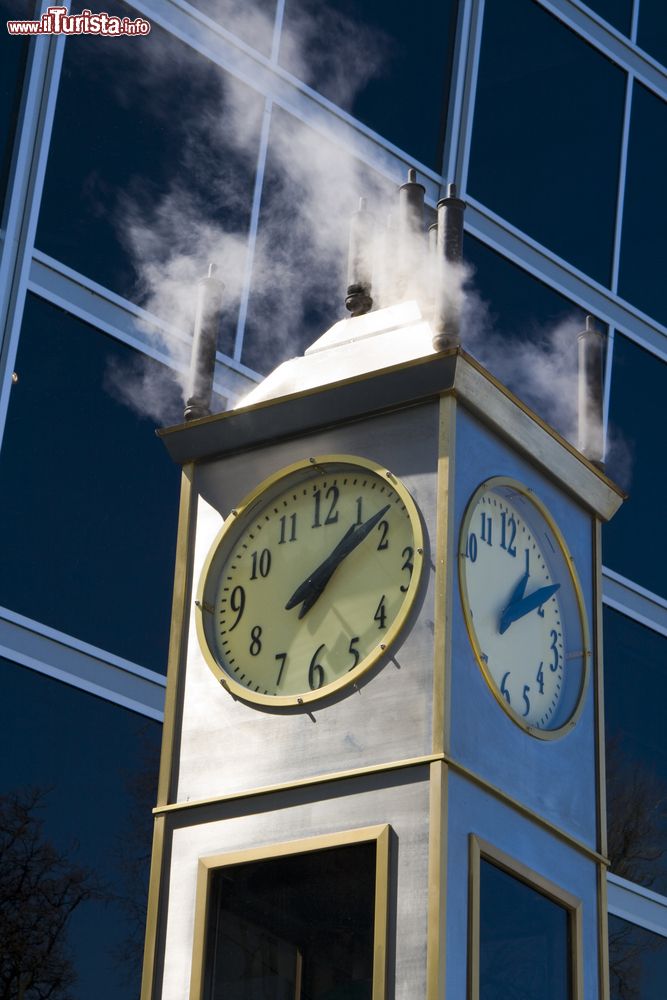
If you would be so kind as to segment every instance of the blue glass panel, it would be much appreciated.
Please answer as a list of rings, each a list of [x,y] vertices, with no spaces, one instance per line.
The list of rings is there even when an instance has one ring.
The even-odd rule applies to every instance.
[[[598,14],[612,25],[627,35],[631,32],[633,0],[585,0],[586,6]]]
[[[664,499],[667,488],[667,473],[664,460],[664,433],[657,415],[667,392],[667,367],[664,362],[617,333],[614,344],[610,407],[609,452],[607,464],[609,475],[618,481],[629,493],[629,497],[608,524],[603,526],[603,563],[662,596],[667,596],[665,584],[665,565],[667,561],[667,546],[664,533],[658,528],[664,517]]]
[[[471,287],[486,305],[484,310],[472,304],[470,318],[464,328],[463,346],[475,356],[498,378],[560,432],[574,440],[576,436],[576,403],[577,335],[585,326],[585,311],[467,233],[464,243],[464,258],[474,269]],[[606,326],[598,321],[598,328],[604,332]]]
[[[169,321],[191,323],[173,310],[183,297],[175,294],[192,258],[197,258],[196,274],[201,273],[209,256],[225,266],[229,257],[241,262],[248,226],[258,151],[262,98],[153,23],[149,36],[119,39],[81,36],[67,40],[36,240],[38,248],[116,292],[155,309]],[[225,313],[226,347],[233,338],[238,314],[232,285],[239,278],[226,275],[229,307]],[[135,16],[137,11],[114,2],[108,11]],[[224,231],[238,238],[231,251],[224,249]]]
[[[427,166],[440,170],[457,8],[456,0],[441,0],[436,5],[428,0],[415,0],[409,5],[392,0],[287,0],[280,60],[287,69],[380,134]]]
[[[344,150],[280,109],[274,106],[259,221],[258,244],[247,317],[242,362],[260,373],[267,373],[286,358],[299,355],[337,321],[348,316],[345,306],[347,263],[350,218],[357,208],[360,196],[366,196],[378,227],[384,226],[390,197],[396,202],[396,187]]]
[[[604,284],[610,280],[625,88],[624,73],[532,0],[492,0],[486,4],[468,184],[470,194],[559,255]]]
[[[662,0],[641,0],[639,10],[638,33],[637,40],[640,46],[663,65],[667,64],[667,8]]]
[[[664,1000],[667,977],[667,938],[660,936],[610,914],[609,919],[610,982],[610,1000]]]
[[[621,876],[663,893],[667,893],[667,749],[664,736],[664,707],[667,696],[667,640],[657,633],[606,607],[604,613],[605,715],[607,743],[607,798],[609,849],[612,870]]]
[[[21,91],[28,51],[28,39],[9,35],[6,26],[7,19],[20,20],[33,18],[34,0],[0,0],[0,219],[2,214],[9,174],[13,141],[17,122]]]
[[[102,899],[85,901],[74,911],[64,936],[66,948],[71,954],[76,981],[71,991],[72,1000],[115,1000],[138,995],[141,963],[152,824],[151,808],[154,804],[161,731],[160,725],[43,675],[0,658],[0,796],[16,793],[24,796],[32,789],[44,789],[42,804],[33,815],[43,823],[41,839],[52,844],[69,866],[82,866],[91,872],[87,884],[103,885]],[[3,886],[3,931],[5,935],[6,899]],[[41,905],[31,894],[25,905]],[[5,996],[21,996],[11,990]]]
[[[664,262],[667,257],[667,205],[664,195],[664,179],[667,172],[667,145],[655,138],[667,134],[667,104],[641,85],[634,84],[622,232],[619,284],[619,293],[662,323],[667,325],[667,304],[664,292]]]
[[[19,382],[13,387],[0,463],[0,521],[4,529],[0,604],[162,673],[166,668],[180,475],[154,434],[155,423],[120,402],[113,373],[132,376],[137,353],[41,300],[28,298],[16,364]],[[162,379],[163,391],[169,392],[168,379]]]
[[[571,975],[569,917],[567,910],[483,858],[480,863],[479,1000],[506,1000],[509,996],[520,1000],[568,1000],[571,996]]]
[[[265,55],[269,55],[271,51],[276,7],[276,0],[190,0],[191,4],[222,26]]]

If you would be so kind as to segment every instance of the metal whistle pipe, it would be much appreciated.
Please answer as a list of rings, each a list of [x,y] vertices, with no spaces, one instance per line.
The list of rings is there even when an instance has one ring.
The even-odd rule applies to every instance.
[[[596,326],[594,317],[587,315],[585,328],[578,336],[578,447],[582,454],[600,469],[604,470],[604,438],[603,415],[604,377],[604,336]]]
[[[455,184],[449,184],[447,196],[437,203],[436,272],[436,293],[433,347],[438,350],[459,346],[460,340],[460,307],[452,291],[458,280],[453,276],[454,269],[462,263],[463,257],[464,212],[466,205],[464,201],[457,197]]]
[[[210,263],[207,275],[198,281],[197,306],[196,310],[192,344],[191,360],[186,392],[186,403],[184,411],[184,420],[188,421],[209,415],[213,386],[218,330],[224,284],[214,277],[215,265]]]

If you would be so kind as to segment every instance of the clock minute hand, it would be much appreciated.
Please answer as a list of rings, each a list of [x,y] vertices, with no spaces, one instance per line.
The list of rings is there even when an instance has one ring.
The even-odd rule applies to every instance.
[[[517,601],[511,602],[504,610],[501,616],[499,627],[500,634],[504,633],[512,623],[520,619],[533,610],[541,606],[560,588],[560,584],[554,584],[539,588],[527,596]]]
[[[330,554],[307,578],[295,591],[286,604],[284,609],[289,610],[298,604],[302,603],[298,618],[302,618],[318,599],[333,574],[340,564],[368,535],[390,508],[388,504],[360,525],[352,525]]]

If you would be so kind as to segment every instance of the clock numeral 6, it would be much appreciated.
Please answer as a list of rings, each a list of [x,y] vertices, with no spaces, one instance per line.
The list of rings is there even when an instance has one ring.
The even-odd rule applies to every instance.
[[[505,697],[507,703],[511,705],[511,700],[509,691],[506,686],[507,679],[510,675],[510,671],[507,671],[503,677],[501,682],[500,689],[501,694]]]
[[[321,651],[325,649],[325,644],[321,644],[316,650],[311,660],[308,673],[308,682],[311,690],[317,690],[323,686],[325,676],[323,666],[317,662]]]

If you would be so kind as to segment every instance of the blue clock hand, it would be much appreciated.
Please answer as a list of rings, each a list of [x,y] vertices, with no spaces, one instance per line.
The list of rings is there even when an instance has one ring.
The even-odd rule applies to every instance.
[[[520,619],[530,612],[540,607],[560,588],[560,584],[554,584],[539,588],[527,596],[512,602],[504,609],[500,618],[499,629],[500,634],[504,633],[512,623]]]
[[[289,610],[298,604],[302,603],[298,618],[302,618],[318,599],[341,562],[362,542],[387,512],[391,508],[388,504],[361,524],[351,526],[329,555],[309,576],[295,591],[286,604],[284,609]]]

